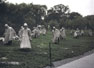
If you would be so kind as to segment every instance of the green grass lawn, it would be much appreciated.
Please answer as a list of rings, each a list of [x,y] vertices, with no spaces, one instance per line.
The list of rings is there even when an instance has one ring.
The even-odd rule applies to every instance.
[[[9,59],[3,60],[5,59],[0,59],[0,62],[7,61],[16,61],[21,63],[21,64],[17,66],[18,65],[0,65],[0,68],[42,68],[46,66],[47,65],[49,65],[49,42],[51,42],[52,37],[52,33],[49,31],[46,35],[46,36],[41,35],[41,36],[37,38],[32,40],[32,48],[29,52],[23,51],[20,50],[19,47],[20,46],[18,41],[14,41],[13,43],[14,44],[10,46],[0,45],[0,58],[2,57],[6,57]],[[51,44],[52,50],[52,61],[62,60],[68,58],[74,57],[82,54],[93,49],[94,49],[94,37],[90,37],[86,36],[85,37],[81,37],[78,39],[74,39],[69,33],[69,31],[67,31],[67,36],[66,40],[61,40],[59,44]]]

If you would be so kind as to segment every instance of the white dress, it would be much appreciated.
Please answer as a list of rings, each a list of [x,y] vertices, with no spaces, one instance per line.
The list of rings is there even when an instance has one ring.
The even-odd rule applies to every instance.
[[[23,29],[22,33],[21,37],[22,35],[21,40],[20,48],[31,48],[30,38],[32,37],[30,37],[31,33],[30,35],[31,31],[28,27],[27,29]]]

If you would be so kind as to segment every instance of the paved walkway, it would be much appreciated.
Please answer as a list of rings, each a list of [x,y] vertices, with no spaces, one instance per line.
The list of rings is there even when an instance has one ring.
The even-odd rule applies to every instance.
[[[93,54],[86,56],[77,60],[75,60],[66,64],[63,65],[56,68],[94,68],[94,52]]]

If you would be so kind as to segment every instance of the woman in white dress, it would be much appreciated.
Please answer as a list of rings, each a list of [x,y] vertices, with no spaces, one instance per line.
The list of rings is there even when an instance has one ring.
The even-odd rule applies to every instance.
[[[21,49],[30,48],[31,48],[31,45],[30,40],[32,40],[31,37],[31,30],[28,28],[27,23],[24,23],[24,28],[22,29],[20,35],[21,33],[20,37],[21,35],[20,40],[21,42],[20,47]]]

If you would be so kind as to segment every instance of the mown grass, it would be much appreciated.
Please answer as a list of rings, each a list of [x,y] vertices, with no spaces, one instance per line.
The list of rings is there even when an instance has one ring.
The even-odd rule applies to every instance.
[[[36,38],[35,37],[32,41],[32,48],[31,50],[27,52],[28,51],[21,51],[19,48],[20,45],[18,41],[14,41],[13,43],[14,44],[10,46],[0,45],[0,58],[2,57],[6,57],[9,59],[0,59],[0,62],[12,61],[16,61],[21,63],[21,65],[0,65],[0,68],[42,68],[46,66],[47,65],[49,65],[49,41],[50,43],[52,38],[52,34],[49,30],[45,36],[41,35],[40,37]],[[62,60],[63,59],[74,57],[85,53],[86,52],[91,50],[94,49],[94,37],[89,37],[87,36],[81,37],[78,39],[74,39],[73,36],[72,37],[69,33],[69,29],[67,32],[67,36],[66,40],[61,40],[59,44],[51,44],[52,50],[52,61]]]

